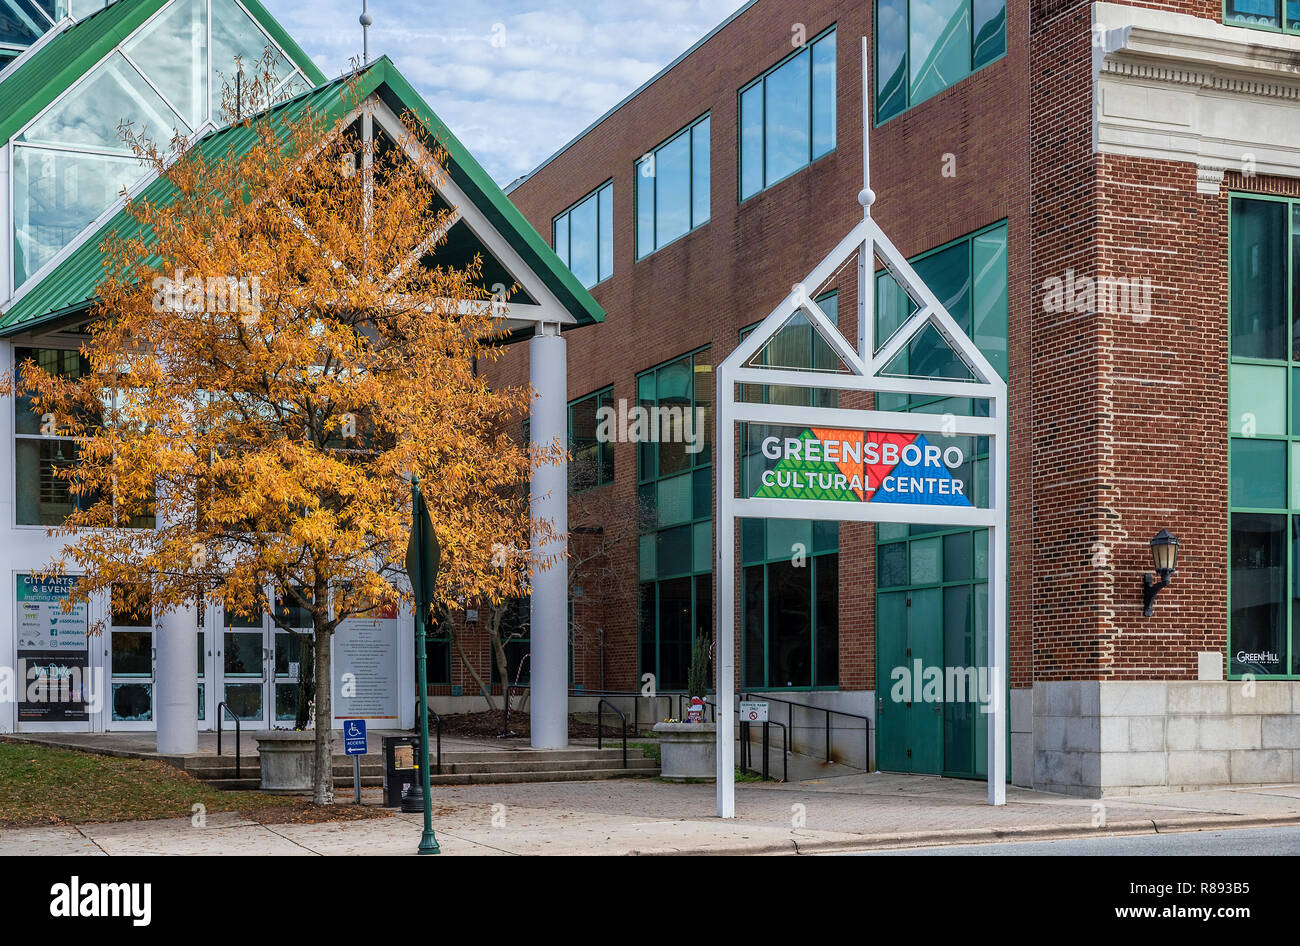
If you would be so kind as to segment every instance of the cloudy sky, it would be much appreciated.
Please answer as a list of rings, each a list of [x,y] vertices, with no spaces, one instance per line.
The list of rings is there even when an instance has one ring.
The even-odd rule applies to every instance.
[[[745,0],[615,0],[603,3],[545,0],[370,0],[372,58],[386,54],[502,186],[533,168],[742,5]],[[360,0],[262,0],[328,77],[338,76],[361,51]]]

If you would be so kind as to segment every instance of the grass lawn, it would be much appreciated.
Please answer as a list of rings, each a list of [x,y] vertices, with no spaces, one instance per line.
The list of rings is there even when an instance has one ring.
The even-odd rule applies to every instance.
[[[0,827],[138,820],[191,816],[197,803],[203,805],[208,813],[234,811],[254,821],[265,822],[348,820],[377,814],[374,808],[359,810],[350,805],[338,805],[331,809],[315,809],[300,797],[267,795],[257,792],[227,792],[205,785],[187,773],[161,762],[113,757],[22,743],[0,741]]]

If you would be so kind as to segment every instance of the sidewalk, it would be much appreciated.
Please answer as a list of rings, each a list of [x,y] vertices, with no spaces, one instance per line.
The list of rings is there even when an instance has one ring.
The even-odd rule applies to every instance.
[[[647,780],[467,786],[434,789],[434,825],[443,853],[454,855],[529,854],[795,854],[1003,840],[1140,834],[1300,823],[1300,785],[1090,800],[1008,788],[1008,805],[994,809],[984,804],[984,783],[899,775],[853,775],[786,784],[741,783],[737,787],[737,819],[723,822],[714,816],[714,785],[676,784]],[[355,822],[262,825],[231,815],[210,815],[204,828],[193,827],[189,819],[0,830],[0,855],[55,854],[164,854],[329,855],[414,854],[423,818],[418,815],[397,815]],[[367,791],[366,801],[378,805],[378,792]],[[1104,815],[1105,826],[1093,826]]]

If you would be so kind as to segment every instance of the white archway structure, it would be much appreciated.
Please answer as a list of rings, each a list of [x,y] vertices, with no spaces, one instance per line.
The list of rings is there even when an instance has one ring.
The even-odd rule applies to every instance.
[[[989,613],[987,669],[988,715],[988,804],[1005,805],[1006,777],[1007,524],[1008,466],[1007,384],[870,216],[876,196],[870,188],[867,41],[863,39],[863,189],[858,196],[864,219],[799,283],[717,368],[717,451],[716,616],[717,810],[720,818],[734,818],[735,621],[736,525],[737,518],[778,518],[861,522],[926,523],[987,528]],[[871,434],[989,437],[989,498],[984,509],[967,502],[870,501],[859,491],[857,500],[799,498],[737,495],[737,429],[742,423],[863,433],[860,443]],[[982,399],[989,406],[988,417],[974,417],[754,403],[737,398],[738,384],[787,386],[871,393],[911,394]],[[797,315],[802,315],[838,356],[842,370],[831,372],[752,364],[772,338]],[[890,365],[917,336],[934,328],[971,373],[971,381],[901,376]],[[812,298],[854,253],[858,258],[858,337],[855,345],[847,341]],[[877,259],[915,303],[916,309],[877,350],[874,334],[874,276]]]

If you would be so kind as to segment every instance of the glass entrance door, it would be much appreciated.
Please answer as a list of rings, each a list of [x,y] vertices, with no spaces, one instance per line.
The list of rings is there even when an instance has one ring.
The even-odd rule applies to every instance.
[[[155,670],[154,634],[151,608],[147,595],[133,595],[127,589],[113,588],[110,625],[105,655],[108,666],[109,685],[106,728],[112,730],[146,730],[154,727],[153,703]]]
[[[276,596],[277,617],[297,631],[287,631],[276,627],[272,628],[272,652],[273,656],[271,697],[276,725],[293,729],[299,716],[300,701],[303,697],[302,686],[305,671],[310,671],[306,663],[315,659],[310,645],[312,620],[307,609],[292,603],[287,596]],[[304,708],[303,717],[308,716]]]
[[[290,604],[278,595],[275,606],[285,623],[302,630],[302,635],[278,628],[268,615],[262,614],[249,618],[225,612],[222,622],[223,634],[216,663],[221,671],[220,698],[228,707],[223,728],[234,713],[248,729],[293,728],[298,717],[301,683],[305,662],[313,659],[305,640],[310,638],[310,618],[305,609]]]
[[[249,619],[223,610],[222,639],[217,662],[221,671],[221,700],[226,706],[219,709],[223,716],[223,729],[232,714],[245,724],[257,729],[269,728],[270,714],[267,675],[269,656],[265,615],[259,614]]]

